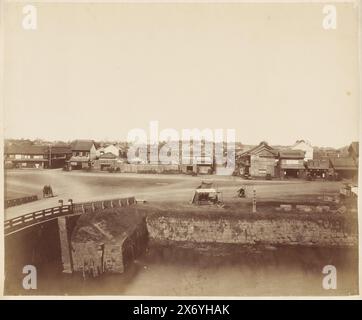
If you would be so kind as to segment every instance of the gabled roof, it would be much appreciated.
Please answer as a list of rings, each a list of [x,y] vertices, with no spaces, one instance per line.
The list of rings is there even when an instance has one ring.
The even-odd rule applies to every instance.
[[[295,143],[292,147],[293,148],[294,148],[300,144],[304,144],[303,143],[311,147],[312,147],[311,143],[308,141],[301,139],[303,140],[297,140]]]
[[[246,151],[239,154],[237,155],[240,157],[246,156],[249,155],[258,155],[264,157],[275,157],[278,155],[278,151],[273,148],[266,143],[265,142],[261,142],[259,145]]]
[[[200,186],[197,187],[197,189],[209,189],[213,187],[213,181],[202,181]]]
[[[357,169],[357,165],[355,161],[352,158],[342,157],[338,158],[330,158],[331,165],[332,165],[334,169],[345,170],[350,170]]]
[[[71,146],[72,150],[81,151],[89,151],[94,144],[93,140],[76,140],[72,142]]]
[[[291,149],[287,150],[279,151],[279,158],[286,159],[304,159],[305,155],[305,151],[299,150],[292,150]]]
[[[110,152],[103,154],[98,158],[101,159],[116,159],[117,157],[117,156]]]
[[[103,147],[105,149],[111,147],[113,147],[119,149],[117,145],[113,144],[109,144]]]

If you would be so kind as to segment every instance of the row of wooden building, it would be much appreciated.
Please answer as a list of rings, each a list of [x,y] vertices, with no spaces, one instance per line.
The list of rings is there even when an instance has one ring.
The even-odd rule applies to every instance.
[[[229,170],[229,174],[234,174],[245,177],[268,179],[277,178],[285,179],[290,178],[306,178],[310,177],[333,178],[351,178],[356,176],[358,171],[358,142],[352,142],[347,151],[343,156],[339,154],[317,155],[313,153],[313,147],[303,140],[299,140],[292,147],[273,147],[264,142],[256,146],[236,152],[236,168],[233,172]],[[93,140],[76,140],[70,144],[35,145],[30,142],[18,144],[14,143],[5,146],[5,168],[67,168],[68,170],[83,169],[107,170],[112,168],[121,171],[128,170],[135,171],[134,167],[125,166],[128,164],[136,165],[143,165],[142,170],[147,172],[147,165],[152,165],[148,171],[154,171],[158,164],[126,159],[126,150],[121,150],[118,146],[110,145],[97,148]],[[215,164],[213,157],[204,155],[201,159],[189,159],[188,164],[182,159],[178,169],[179,173],[198,174],[219,174],[223,168]],[[171,171],[175,171],[175,163],[171,163]]]
[[[67,160],[69,160],[72,154],[72,151],[69,145],[53,145],[49,146],[45,145],[34,145],[30,143],[23,143],[19,144],[12,144],[4,147],[4,162],[5,168],[36,168],[40,169],[45,168],[59,168],[63,167]]]
[[[268,145],[266,142],[262,142],[257,146],[243,152],[238,152],[236,161],[237,165],[236,173],[241,176],[256,178],[278,178],[282,179],[293,178],[316,178],[318,177],[328,179],[351,178],[356,177],[358,170],[358,143],[354,142],[349,146],[347,155],[342,157],[323,157],[317,158],[313,157],[313,153],[308,152],[304,147],[306,143],[303,141],[297,141],[296,145],[290,148],[277,149]]]

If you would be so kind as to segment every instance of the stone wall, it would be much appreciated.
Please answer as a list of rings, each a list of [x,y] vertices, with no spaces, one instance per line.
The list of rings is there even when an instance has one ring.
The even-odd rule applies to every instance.
[[[351,221],[341,216],[325,214],[324,217],[316,215],[309,218],[303,217],[299,217],[299,214],[286,214],[284,218],[280,215],[275,217],[251,216],[244,215],[240,217],[234,216],[220,216],[216,213],[213,217],[194,214],[188,217],[184,215],[180,216],[169,214],[164,215],[160,214],[153,215],[149,215],[146,220],[150,241],[163,242],[173,241],[178,242],[223,243],[249,245],[261,244],[272,245],[328,246],[352,246],[357,245],[358,241],[357,228],[357,220]]]
[[[145,250],[147,243],[147,232],[144,221],[142,219],[137,222],[134,228],[121,236],[114,236],[110,233],[106,239],[97,239],[94,237],[85,241],[72,241],[73,261],[73,271],[82,273],[84,277],[96,277],[104,273],[123,273],[126,267]],[[99,225],[99,229],[97,228],[102,233],[108,232],[107,224]],[[97,230],[93,229],[90,234],[96,235]],[[88,233],[91,228],[87,228]]]
[[[78,220],[71,237],[71,242],[73,266],[72,270],[76,272],[81,272],[84,277],[96,277],[104,273],[123,273],[127,264],[135,259],[144,249],[147,242],[147,232],[143,215],[138,213],[134,205],[125,207],[115,207],[102,210],[97,210],[82,214]]]
[[[121,239],[115,243],[100,243],[96,241],[88,241],[84,243],[74,242],[72,243],[73,255],[73,271],[82,273],[84,277],[96,277],[106,272],[113,273],[124,273],[124,268],[122,250],[122,243],[125,239]]]

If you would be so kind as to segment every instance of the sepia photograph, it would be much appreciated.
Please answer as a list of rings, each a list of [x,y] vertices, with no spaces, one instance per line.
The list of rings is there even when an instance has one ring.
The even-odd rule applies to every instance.
[[[2,66],[2,150],[3,208],[2,256],[3,272],[0,276],[3,297],[149,297],[171,298],[184,297],[232,297],[241,299],[251,297],[334,297],[359,298],[359,243],[358,204],[360,113],[360,1],[121,1],[3,0],[1,4]]]

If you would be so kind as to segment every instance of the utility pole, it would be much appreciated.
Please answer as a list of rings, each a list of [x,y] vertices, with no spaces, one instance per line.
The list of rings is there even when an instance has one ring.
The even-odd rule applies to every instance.
[[[252,212],[255,213],[256,213],[256,191],[254,186],[253,193],[253,203]]]
[[[51,161],[52,153],[51,155],[52,149],[51,150],[52,146],[50,144],[49,146],[49,169],[51,169]]]

